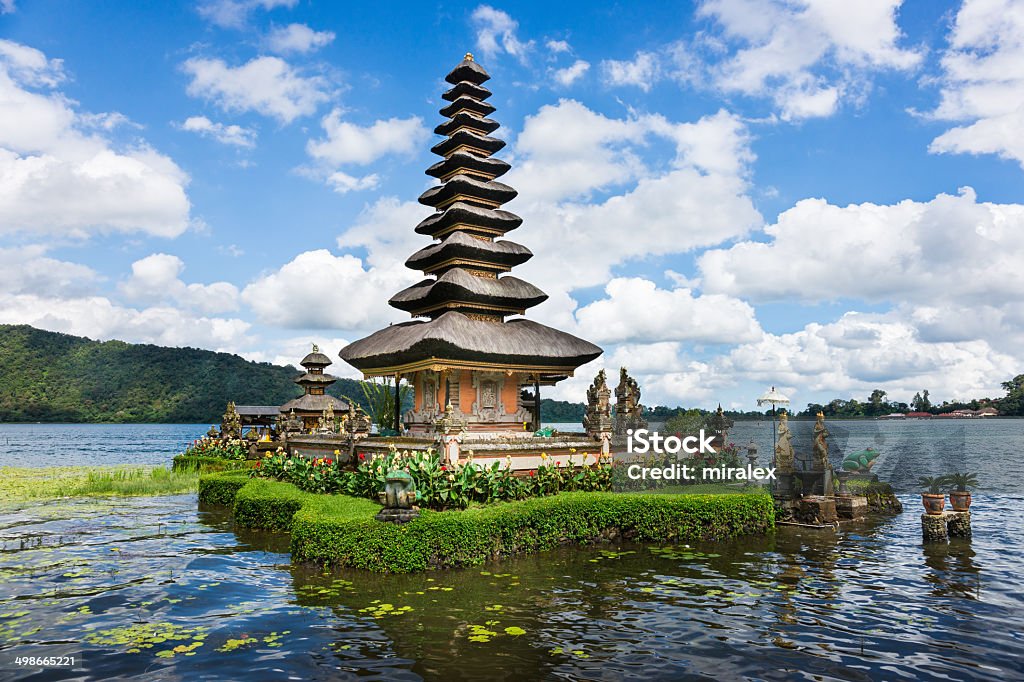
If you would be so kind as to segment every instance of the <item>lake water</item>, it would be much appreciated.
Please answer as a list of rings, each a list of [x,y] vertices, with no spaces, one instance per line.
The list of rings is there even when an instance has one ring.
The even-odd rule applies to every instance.
[[[769,536],[695,546],[616,545],[562,549],[461,570],[392,577],[290,564],[287,535],[236,530],[223,508],[198,509],[195,495],[149,498],[0,503],[0,680],[11,679],[317,679],[448,680],[619,679],[1024,679],[1024,592],[1024,524],[1018,451],[1024,420],[985,422],[831,422],[836,451],[873,445],[885,453],[877,472],[905,483],[919,475],[961,469],[977,471],[985,488],[974,495],[974,539],[924,545],[920,538],[919,497],[903,496],[904,514],[845,526],[838,532],[783,527]],[[135,463],[162,464],[209,425],[2,425],[0,443],[10,439],[0,464],[34,465]],[[16,656],[76,656],[77,670],[35,673],[14,663]],[[754,437],[765,460],[771,440],[771,423],[740,423],[730,437],[741,444]]]
[[[873,471],[902,493],[916,492],[917,477],[955,472],[976,472],[986,492],[1021,495],[1024,478],[1024,419],[877,421],[873,420],[829,421],[831,458],[837,467],[844,454],[872,447],[882,453]],[[0,466],[29,466],[138,464],[163,465],[209,429],[209,425],[143,424],[0,424]],[[772,425],[770,421],[754,422],[737,422],[729,433],[729,440],[740,446],[744,455],[746,446],[752,439],[758,449],[760,462],[768,463],[772,447]],[[812,421],[793,421],[794,448],[803,451],[810,451]],[[579,425],[551,423],[555,428],[578,431]]]

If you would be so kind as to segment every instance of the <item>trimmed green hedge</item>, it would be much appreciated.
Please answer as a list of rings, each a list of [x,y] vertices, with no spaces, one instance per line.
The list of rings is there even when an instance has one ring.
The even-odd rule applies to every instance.
[[[172,471],[179,471],[188,470],[193,471],[197,470],[201,473],[227,471],[251,468],[253,462],[246,460],[235,460],[223,458],[186,455],[182,454],[175,456],[172,460]]]
[[[238,491],[249,483],[249,472],[236,470],[202,475],[199,480],[198,489],[198,498],[200,502],[212,504],[229,505],[233,504]]]
[[[234,513],[237,524],[253,528],[291,531],[292,561],[310,561],[384,572],[409,572],[429,569],[477,565],[491,558],[549,549],[565,543],[588,543],[609,532],[636,541],[680,542],[719,539],[766,532],[774,527],[774,507],[770,495],[677,495],[598,493],[563,493],[559,495],[446,512],[422,511],[418,519],[402,525],[376,521],[373,516],[381,507],[370,500],[340,495],[319,495],[302,492],[289,483],[252,478],[234,497]],[[229,474],[218,474],[220,481],[228,480]]]

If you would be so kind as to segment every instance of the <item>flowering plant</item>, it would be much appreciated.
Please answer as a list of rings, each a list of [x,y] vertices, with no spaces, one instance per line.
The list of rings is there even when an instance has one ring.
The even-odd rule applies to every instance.
[[[246,459],[248,454],[248,445],[240,439],[228,439],[212,438],[205,436],[192,442],[185,450],[184,456],[242,460]]]

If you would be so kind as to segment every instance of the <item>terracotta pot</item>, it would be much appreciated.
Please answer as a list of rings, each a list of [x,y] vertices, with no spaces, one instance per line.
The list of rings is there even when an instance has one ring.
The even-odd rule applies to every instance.
[[[971,505],[972,499],[971,493],[968,491],[950,491],[949,495],[951,506],[954,511],[968,511]]]
[[[945,501],[945,494],[938,494],[922,493],[922,502],[927,514],[932,515],[941,515],[943,512]]]

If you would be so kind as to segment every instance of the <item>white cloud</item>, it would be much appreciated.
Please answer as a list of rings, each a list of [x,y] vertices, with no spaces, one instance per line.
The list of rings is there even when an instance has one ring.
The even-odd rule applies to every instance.
[[[540,284],[549,294],[607,283],[614,265],[656,254],[682,253],[741,236],[762,222],[747,194],[746,169],[753,157],[744,124],[724,111],[694,123],[674,123],[657,114],[616,120],[595,113],[576,101],[564,100],[557,105],[544,107],[528,119],[516,143],[517,164],[506,178],[521,194],[509,208],[524,217],[524,226],[508,237],[525,242],[538,254],[559,253],[559,268],[545,267],[545,259],[536,258],[517,269]],[[669,141],[676,154],[665,169],[643,163],[637,153],[652,137]],[[597,192],[605,196],[595,201],[590,197]]]
[[[304,54],[314,51],[331,43],[336,37],[335,33],[330,31],[316,31],[304,24],[293,23],[283,27],[279,26],[272,29],[267,37],[267,44],[270,50],[279,54],[299,53]]]
[[[345,194],[352,191],[362,191],[378,188],[380,181],[380,177],[376,174],[370,174],[359,177],[350,175],[341,171],[335,171],[326,176],[326,182],[337,194]]]
[[[568,87],[584,76],[588,71],[591,65],[586,61],[578,59],[570,66],[563,68],[554,70],[553,75],[554,80],[560,85],[564,87]]]
[[[971,122],[946,131],[931,143],[930,152],[941,153],[995,154],[1024,164],[1024,74],[1024,2],[1020,0],[966,0],[961,7],[949,37],[949,47],[941,58],[943,68],[941,102],[932,115],[942,120]]]
[[[209,314],[227,312],[237,310],[239,294],[237,287],[227,282],[217,282],[210,284],[186,284],[179,277],[185,268],[184,262],[176,256],[161,253],[148,256],[133,263],[131,276],[121,283],[119,288],[124,295],[131,300],[153,303],[164,302],[171,302]]]
[[[171,238],[188,228],[190,204],[184,190],[189,178],[172,160],[140,142],[120,150],[100,132],[126,120],[121,114],[93,114],[77,112],[72,101],[53,88],[63,79],[61,61],[48,59],[40,51],[8,41],[0,41],[0,232],[29,232],[83,236],[93,232],[134,231]]]
[[[725,375],[769,384],[799,386],[804,393],[819,392],[836,395],[881,388],[895,395],[907,396],[923,388],[950,399],[1000,395],[999,383],[1019,372],[1020,359],[994,350],[988,342],[976,339],[953,342],[930,342],[922,340],[915,326],[897,314],[875,315],[850,312],[830,324],[811,323],[795,333],[764,336],[761,341],[742,346],[716,361],[717,370]]]
[[[635,86],[647,93],[660,76],[660,68],[657,55],[647,51],[638,51],[632,60],[604,60],[601,64],[605,84],[613,86]]]
[[[793,3],[782,0],[704,0],[697,15],[713,19],[721,29],[724,39],[738,48],[734,55],[711,68],[715,84],[724,91],[772,97],[784,120],[828,116],[834,112],[843,98],[856,98],[871,71],[882,69],[910,70],[920,63],[923,54],[918,50],[901,48],[898,44],[903,36],[895,20],[902,0],[878,0],[871,2],[839,2],[821,0]]]
[[[228,125],[212,121],[204,116],[193,116],[186,119],[180,126],[182,130],[195,132],[205,137],[209,137],[223,144],[249,148],[254,147],[257,134],[255,130],[232,124]]]
[[[270,10],[279,7],[291,8],[297,4],[298,0],[206,0],[197,7],[199,13],[203,18],[220,27],[240,29],[245,27],[250,14],[257,9]]]
[[[977,202],[974,190],[965,187],[957,197],[943,194],[928,202],[903,201],[892,205],[861,204],[838,207],[820,199],[806,199],[779,215],[777,222],[764,229],[771,241],[744,241],[728,249],[707,251],[698,260],[704,291],[771,300],[823,301],[844,298],[897,303],[908,301],[923,303],[932,301],[1001,303],[1016,299],[1024,288],[1024,205]]]
[[[22,247],[0,248],[0,294],[35,294],[43,296],[58,296],[72,294],[80,294],[93,288],[101,279],[100,275],[90,268],[80,264],[59,260],[45,256],[48,247],[41,245],[30,245]]]
[[[742,301],[725,295],[711,294],[696,296],[692,290],[685,288],[666,290],[657,288],[654,282],[643,278],[613,278],[605,287],[607,297],[586,305],[576,312],[580,333],[585,338],[600,343],[694,341],[692,342],[734,345],[758,340],[762,333],[752,307]]]
[[[477,34],[477,47],[486,58],[493,58],[504,52],[516,58],[522,63],[526,63],[528,54],[534,47],[534,41],[521,41],[517,36],[518,22],[505,12],[486,5],[479,5],[471,15],[471,23]]]
[[[552,54],[571,53],[571,46],[566,40],[548,40],[545,44],[548,51]]]
[[[336,108],[321,120],[321,124],[326,134],[326,139],[310,140],[307,145],[307,151],[314,159],[336,165],[345,164],[367,165],[386,155],[393,154],[410,155],[418,151],[429,138],[430,134],[420,117],[381,119],[366,127],[342,120],[342,111]]]
[[[121,306],[102,296],[92,296],[68,298],[29,294],[0,295],[0,323],[13,324],[28,324],[38,328],[98,339],[118,339],[136,343],[151,343],[164,346],[191,346],[227,352],[238,352],[252,341],[247,334],[251,324],[239,319],[191,316],[174,307],[157,306],[140,310]]]
[[[319,105],[329,99],[326,80],[318,76],[304,76],[286,62],[278,57],[261,56],[237,67],[228,66],[222,59],[192,58],[184,62],[182,69],[193,78],[186,89],[189,95],[210,100],[226,111],[244,112],[253,111],[288,124],[297,118],[313,114]]]
[[[4,14],[13,13],[16,9],[15,0],[0,0],[0,14]]]
[[[242,299],[256,314],[262,323],[279,327],[313,329],[374,330],[388,323],[405,319],[406,315],[389,307],[386,302],[397,290],[402,279],[397,273],[374,268],[364,269],[361,259],[351,255],[336,256],[325,249],[303,252],[276,271],[262,275],[243,289]]]

